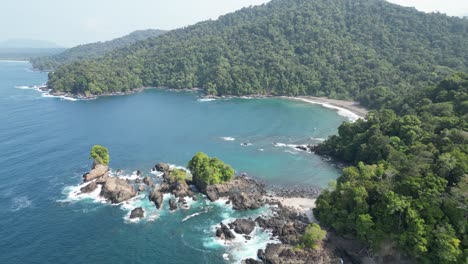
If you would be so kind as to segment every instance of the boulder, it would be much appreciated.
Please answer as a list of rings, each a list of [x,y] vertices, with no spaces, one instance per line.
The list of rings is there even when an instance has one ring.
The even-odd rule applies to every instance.
[[[264,205],[265,203],[263,195],[257,193],[255,194],[249,194],[242,192],[243,193],[236,194],[229,197],[229,199],[232,203],[233,205],[233,209],[238,210],[257,209]]]
[[[94,182],[91,182],[87,185],[79,189],[83,193],[89,193],[94,191],[95,189],[96,191],[97,186],[96,182],[92,181]]]
[[[139,170],[137,170],[136,173],[137,176],[139,176],[143,173]]]
[[[84,181],[84,182],[88,182],[103,176],[109,171],[109,167],[108,166],[97,163],[96,163],[93,165],[93,169],[89,172],[83,175]]]
[[[138,191],[140,192],[144,191],[145,187],[144,185],[140,184],[138,187]]]
[[[236,233],[241,234],[247,235],[251,234],[254,229],[256,225],[253,219],[248,218],[250,219],[237,219],[233,222],[228,225],[232,228],[233,228]]]
[[[154,168],[155,169],[160,172],[165,172],[170,170],[170,166],[168,164],[164,163],[159,163],[155,165]]]
[[[251,259],[253,258],[249,258],[244,260],[243,259],[242,264],[262,264],[263,262],[259,260]]]
[[[147,176],[143,178],[143,183],[144,183],[150,187],[154,187],[154,183],[152,179],[150,178],[152,177]]]
[[[304,151],[308,151],[309,150],[307,146],[302,145],[299,145],[295,146],[296,149]]]
[[[133,197],[137,194],[133,186],[128,184],[125,180],[119,178],[113,177],[108,177],[108,178],[103,185],[100,195],[113,203],[120,203],[129,199]]]
[[[235,237],[235,236],[229,228],[229,227],[222,223],[221,222],[220,227],[217,227],[216,232],[216,236],[222,239],[229,240],[234,239]]]
[[[149,200],[153,202],[158,210],[159,209],[160,209],[162,205],[163,201],[163,193],[161,191],[160,187],[158,187],[153,190],[149,197]]]
[[[340,263],[336,255],[329,251],[321,247],[317,249],[297,249],[290,245],[282,244],[268,244],[265,250],[258,250],[258,257],[265,263],[285,264],[302,263]]]
[[[144,209],[143,211],[142,207],[137,207],[139,208],[136,208],[132,210],[130,215],[130,219],[139,218],[144,218]]]
[[[221,197],[228,197],[236,195],[242,193],[247,193],[252,195],[257,194],[262,195],[266,193],[262,185],[256,181],[245,176],[238,176],[228,182],[219,184],[215,184],[206,186],[205,190],[200,190],[206,194],[211,201],[215,201]]]
[[[141,183],[141,179],[140,178],[136,178],[135,181],[135,183]]]
[[[169,201],[170,211],[173,211],[177,209],[178,208],[176,200],[173,198],[172,197]]]

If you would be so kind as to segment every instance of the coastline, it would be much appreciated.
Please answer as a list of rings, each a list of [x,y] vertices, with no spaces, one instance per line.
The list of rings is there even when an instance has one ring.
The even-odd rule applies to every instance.
[[[245,99],[256,98],[260,99],[265,98],[277,98],[289,100],[299,101],[312,104],[317,104],[323,107],[336,110],[339,115],[347,117],[352,122],[353,122],[359,119],[364,119],[369,111],[368,109],[362,106],[357,101],[352,101],[335,99],[331,99],[326,97],[304,96],[283,96],[261,95],[229,96],[231,95],[223,96],[200,95],[200,98],[205,99],[225,99],[236,98]],[[50,96],[66,97],[80,100],[88,100],[95,99],[99,97],[103,97],[129,95],[151,89],[163,89],[174,92],[199,92],[203,89],[197,88],[190,88],[178,89],[163,87],[142,87],[126,92],[116,92],[97,95],[92,95],[88,96],[71,94],[70,93],[54,92],[48,89],[48,87],[44,87],[42,91],[49,91]]]
[[[324,107],[337,110],[338,114],[348,117],[351,121],[355,121],[360,118],[364,119],[369,111],[369,110],[362,106],[356,101],[352,101],[333,99],[328,98],[324,97],[304,96],[299,96],[295,97],[281,97],[283,98],[293,100],[300,101],[313,104],[318,104]]]

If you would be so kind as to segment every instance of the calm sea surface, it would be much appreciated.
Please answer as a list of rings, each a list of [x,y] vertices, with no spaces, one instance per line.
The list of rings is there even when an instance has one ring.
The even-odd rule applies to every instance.
[[[204,201],[192,202],[190,209],[171,213],[165,208],[157,211],[144,194],[123,205],[112,206],[104,203],[95,195],[77,195],[82,174],[90,169],[89,150],[93,144],[102,144],[110,150],[112,170],[123,169],[128,178],[137,168],[147,176],[156,162],[165,162],[184,167],[197,150],[217,157],[232,165],[237,172],[243,172],[272,184],[291,185],[315,185],[324,186],[339,175],[339,170],[316,155],[295,150],[291,144],[314,144],[336,132],[338,125],[347,119],[334,111],[320,106],[277,99],[252,99],[200,100],[196,93],[149,90],[133,95],[74,101],[46,96],[30,87],[47,82],[47,74],[31,71],[29,62],[0,62],[0,263],[226,263],[237,262],[248,256],[255,257],[258,249],[270,242],[269,234],[259,228],[251,241],[239,239],[228,245],[214,239],[214,228],[217,223],[238,217],[256,216],[269,213],[268,207],[250,212],[235,212],[221,202],[213,203]],[[146,218],[137,223],[127,220],[130,210],[141,205],[146,211]]]

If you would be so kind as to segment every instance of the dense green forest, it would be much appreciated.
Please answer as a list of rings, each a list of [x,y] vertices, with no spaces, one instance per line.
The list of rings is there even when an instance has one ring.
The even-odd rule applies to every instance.
[[[158,36],[166,32],[167,31],[159,30],[150,29],[146,30],[138,30],[120,38],[114,39],[109,41],[86,44],[69,49],[59,54],[55,54],[50,56],[37,57],[29,58],[34,68],[41,70],[53,70],[61,65],[84,59],[95,59],[103,56],[107,53],[118,48],[124,47],[139,41]]]
[[[354,123],[344,123],[339,128],[339,134],[330,138],[315,148],[316,153],[331,156],[355,165],[343,170],[342,176],[338,179],[336,188],[323,192],[317,201],[314,213],[321,223],[331,227],[341,234],[354,236],[377,248],[384,243],[394,242],[405,252],[424,263],[468,263],[468,88],[468,74],[455,74],[434,87],[415,91],[403,100],[388,105],[388,109],[370,112],[365,120],[359,120]]]
[[[457,71],[465,71],[468,67],[468,20],[437,14],[428,14],[379,0],[274,0],[267,4],[244,9],[221,17],[215,21],[207,21],[185,28],[172,31],[159,37],[141,41],[122,49],[118,49],[97,60],[80,61],[60,67],[50,74],[49,86],[56,91],[78,94],[98,94],[127,91],[141,86],[152,87],[163,86],[173,88],[205,88],[207,93],[221,95],[265,94],[282,95],[311,95],[359,99],[368,105],[373,105],[366,97],[381,98],[398,96],[412,89],[435,83]]]

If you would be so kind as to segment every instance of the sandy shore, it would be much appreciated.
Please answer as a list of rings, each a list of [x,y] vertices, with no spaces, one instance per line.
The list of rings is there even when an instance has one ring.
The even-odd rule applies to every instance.
[[[284,206],[291,207],[306,214],[309,219],[313,221],[313,218],[312,209],[315,208],[315,203],[316,199],[310,198],[290,197],[274,197],[273,199],[277,200],[278,201]]]
[[[283,98],[316,104],[319,104],[327,108],[335,109],[340,115],[348,117],[352,122],[360,118],[365,118],[368,112],[366,108],[353,101],[339,100],[335,99],[331,99],[324,97],[302,96],[296,97],[283,97]]]

